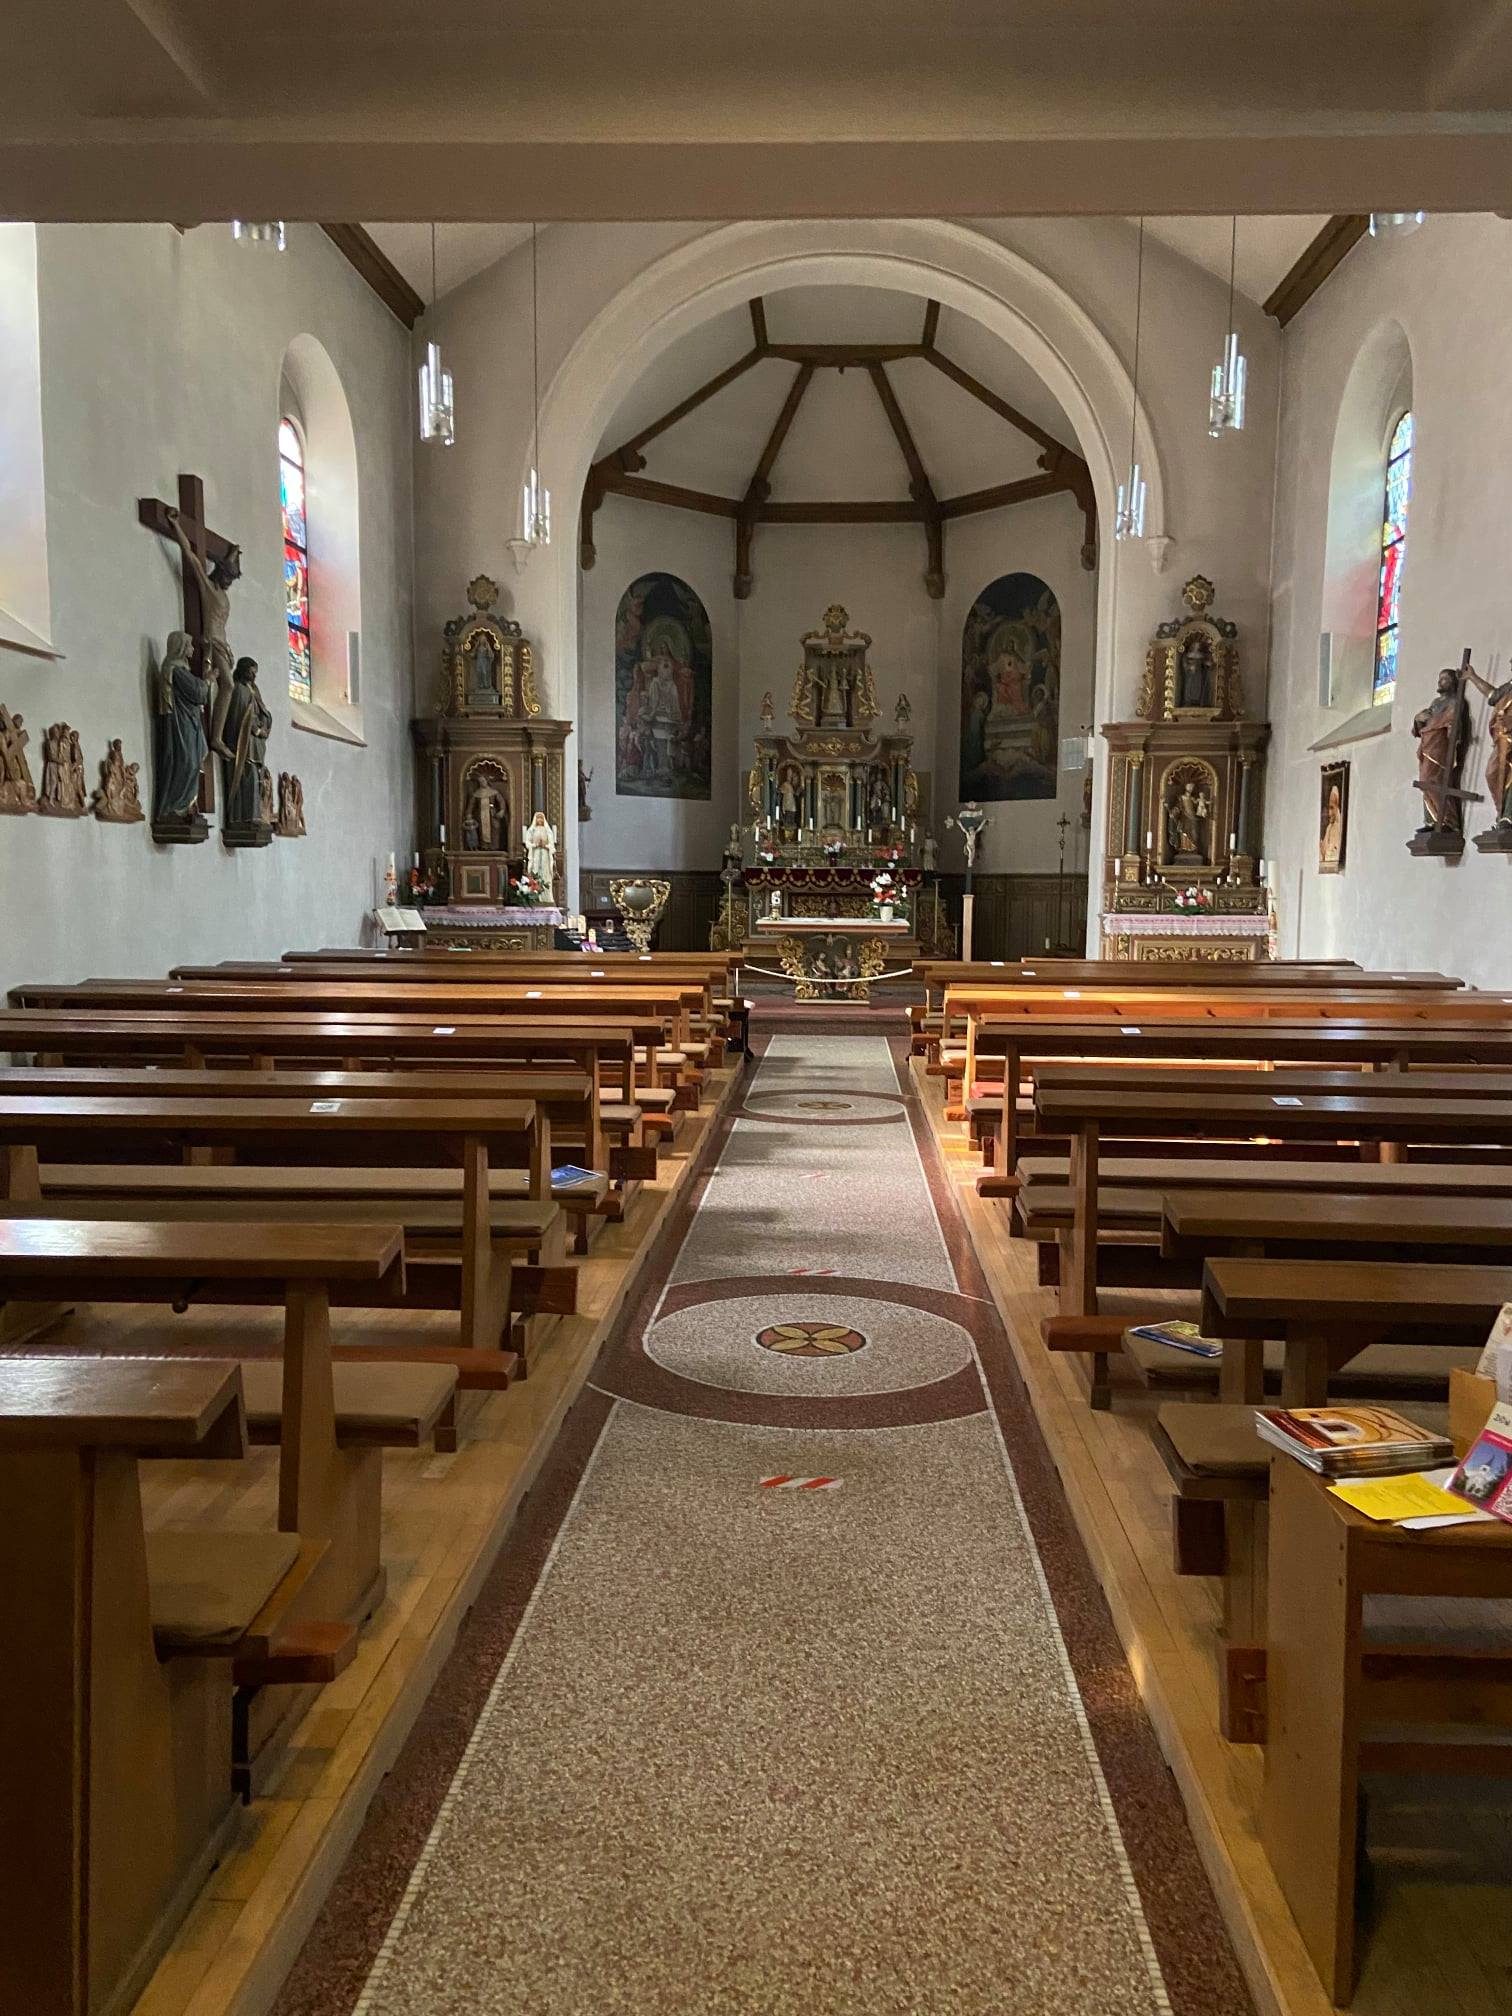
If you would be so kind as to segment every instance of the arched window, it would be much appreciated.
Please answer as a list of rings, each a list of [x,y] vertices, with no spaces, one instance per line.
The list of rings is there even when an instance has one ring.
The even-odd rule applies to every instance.
[[[1406,554],[1413,446],[1413,418],[1410,409],[1400,416],[1391,434],[1387,452],[1384,505],[1381,532],[1381,559],[1378,592],[1372,701],[1377,704],[1388,704],[1394,696],[1397,668],[1400,587]]]
[[[278,441],[289,663],[289,689],[292,700],[310,703],[313,697],[310,633],[308,542],[304,444],[298,428],[287,415],[279,423]]]

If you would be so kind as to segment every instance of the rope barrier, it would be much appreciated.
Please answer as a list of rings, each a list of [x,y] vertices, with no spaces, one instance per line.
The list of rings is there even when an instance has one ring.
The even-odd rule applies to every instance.
[[[741,974],[754,973],[779,980],[795,982],[800,979],[811,985],[853,986],[857,984],[912,977],[912,969],[907,967],[871,974],[856,974],[846,978],[825,978],[808,974],[795,975],[782,971],[758,967],[743,961],[740,968]]]

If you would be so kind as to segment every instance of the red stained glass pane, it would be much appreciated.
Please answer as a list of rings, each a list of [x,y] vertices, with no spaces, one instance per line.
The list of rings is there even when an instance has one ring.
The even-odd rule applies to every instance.
[[[292,544],[286,542],[284,555],[287,620],[303,630],[308,630],[309,624],[307,573],[304,555]]]
[[[1405,541],[1399,540],[1385,550],[1381,569],[1377,624],[1378,630],[1396,625],[1398,618],[1401,576],[1405,545]]]
[[[290,692],[293,699],[308,702],[312,700],[313,694],[308,636],[290,624],[289,631],[290,672]]]

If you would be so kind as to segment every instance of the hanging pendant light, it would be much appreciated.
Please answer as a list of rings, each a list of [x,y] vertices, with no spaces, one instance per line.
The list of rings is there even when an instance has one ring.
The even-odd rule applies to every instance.
[[[265,222],[252,222],[233,220],[231,227],[233,240],[250,244],[269,245],[275,250],[281,252],[286,249],[286,229],[284,220]]]
[[[1208,431],[1215,438],[1227,430],[1240,431],[1244,426],[1247,361],[1240,351],[1234,313],[1237,240],[1237,216],[1233,216],[1231,230],[1231,255],[1226,335],[1220,361],[1213,369],[1211,380]]]
[[[1374,238],[1385,240],[1409,235],[1418,229],[1425,220],[1426,213],[1421,211],[1406,213],[1369,213],[1369,235]]]
[[[455,440],[453,383],[451,374],[444,369],[439,343],[427,342],[425,357],[419,368],[419,429],[422,442],[433,442],[445,446],[453,445]],[[431,226],[432,288],[431,306],[434,312],[437,299],[437,228],[434,221]]]
[[[1138,396],[1142,318],[1143,252],[1145,221],[1142,215],[1139,219],[1136,294],[1136,311],[1129,467],[1125,480],[1119,484],[1116,502],[1114,537],[1119,542],[1144,537],[1147,488],[1137,457]]]
[[[541,484],[539,473],[539,345],[537,225],[532,223],[531,234],[533,416],[532,461],[522,495],[522,538],[525,545],[531,547],[549,545],[551,533],[551,503],[549,491]]]

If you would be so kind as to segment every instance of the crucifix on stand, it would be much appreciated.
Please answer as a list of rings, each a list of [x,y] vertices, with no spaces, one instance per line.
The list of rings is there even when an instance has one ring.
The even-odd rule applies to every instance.
[[[214,810],[214,754],[232,755],[222,742],[225,719],[232,692],[233,660],[227,635],[231,588],[241,575],[241,548],[206,525],[203,482],[196,475],[181,473],[178,478],[178,502],[175,508],[156,498],[138,498],[139,523],[177,544],[182,555],[183,629],[194,642],[194,671],[216,687],[209,728],[210,749],[201,775],[200,810]]]

